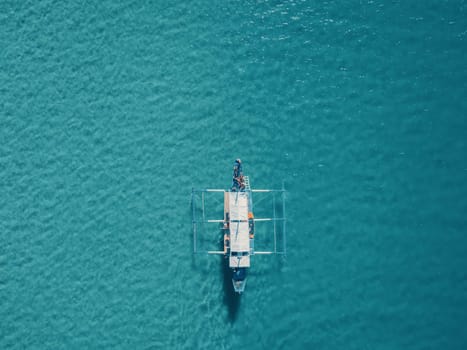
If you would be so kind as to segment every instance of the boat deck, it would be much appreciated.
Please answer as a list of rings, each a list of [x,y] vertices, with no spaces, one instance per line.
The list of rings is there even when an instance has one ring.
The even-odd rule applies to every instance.
[[[242,267],[250,267],[250,241],[248,217],[249,209],[249,192],[224,192],[224,216],[227,220],[228,224],[229,232],[228,232],[230,244],[229,265],[231,268]]]

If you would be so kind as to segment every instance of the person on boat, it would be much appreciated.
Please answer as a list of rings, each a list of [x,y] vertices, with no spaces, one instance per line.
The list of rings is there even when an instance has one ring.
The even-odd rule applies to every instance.
[[[230,239],[228,235],[229,234],[224,234],[224,254],[227,254],[227,251],[229,247],[229,242],[230,244],[229,239]]]
[[[248,215],[248,219],[249,231],[250,239],[253,239],[254,237],[254,216],[252,212],[249,212]]]
[[[245,189],[245,182],[243,174],[241,175],[240,175],[238,179],[239,187],[241,190]]]
[[[233,179],[232,190],[238,190],[240,187],[241,186],[240,179],[239,177],[234,177]]]
[[[236,159],[234,166],[234,178],[236,178],[240,176],[242,174],[242,170],[241,161],[240,159]]]
[[[246,189],[245,188],[245,186],[244,182],[241,182],[239,185],[239,189],[242,190]]]

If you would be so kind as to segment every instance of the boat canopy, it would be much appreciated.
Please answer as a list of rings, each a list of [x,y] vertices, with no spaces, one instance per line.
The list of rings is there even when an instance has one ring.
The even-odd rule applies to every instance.
[[[229,196],[229,216],[231,222],[240,221],[248,221],[248,196],[246,192],[227,192]]]
[[[227,192],[229,204],[229,213],[230,249],[229,266],[233,268],[238,267],[250,267],[250,258],[249,254],[250,250],[249,225],[248,220],[249,203],[248,196],[248,192]]]
[[[249,227],[248,222],[232,222],[230,225],[230,250],[233,252],[249,252],[250,248]]]

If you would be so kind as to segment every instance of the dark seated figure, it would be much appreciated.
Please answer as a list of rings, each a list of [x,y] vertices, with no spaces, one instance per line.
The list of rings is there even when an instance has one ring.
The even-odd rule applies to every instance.
[[[234,173],[233,177],[236,178],[238,178],[241,174],[242,176],[242,169],[241,160],[237,158],[234,164]]]
[[[241,160],[237,158],[234,164],[233,174],[232,191],[240,191],[244,189],[245,188],[243,175],[242,170]]]

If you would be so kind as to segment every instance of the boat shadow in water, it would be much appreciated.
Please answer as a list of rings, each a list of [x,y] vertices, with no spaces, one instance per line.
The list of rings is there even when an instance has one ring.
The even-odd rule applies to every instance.
[[[228,265],[228,260],[224,257],[220,257],[220,264],[221,272],[223,276],[224,303],[226,305],[228,313],[228,319],[231,323],[235,322],[237,317],[240,305],[241,298],[240,294],[236,293],[233,286],[232,281],[232,272]]]
[[[236,293],[232,281],[232,271],[229,266],[229,259],[225,256],[220,256],[220,271],[222,275],[223,281],[223,286],[224,296],[223,300],[228,312],[228,320],[231,324],[236,321],[240,305],[241,298],[240,294]],[[220,249],[223,250],[224,248],[224,242],[223,238],[220,242]],[[224,233],[220,225],[221,237],[223,237]]]

